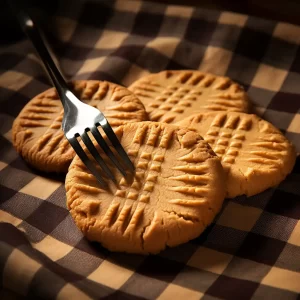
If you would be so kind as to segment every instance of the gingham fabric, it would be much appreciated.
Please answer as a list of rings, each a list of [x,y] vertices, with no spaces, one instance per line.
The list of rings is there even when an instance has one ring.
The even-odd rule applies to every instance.
[[[299,299],[300,287],[300,163],[299,156],[292,174],[278,186],[253,197],[240,197],[225,201],[222,211],[201,236],[181,246],[167,250],[155,256],[143,256],[109,252],[98,244],[88,242],[77,228],[67,210],[63,176],[48,175],[32,170],[18,155],[11,144],[11,132],[12,122],[24,105],[34,96],[50,86],[44,71],[29,41],[23,39],[15,44],[0,47],[0,275],[1,299],[36,299],[208,299]],[[167,69],[195,69],[228,76],[245,86],[258,114],[282,130],[300,152],[300,27],[233,13],[134,1],[92,1],[61,1],[57,14],[47,25],[53,30],[47,37],[56,51],[61,68],[69,79],[105,79],[127,86],[135,80],[146,74]]]

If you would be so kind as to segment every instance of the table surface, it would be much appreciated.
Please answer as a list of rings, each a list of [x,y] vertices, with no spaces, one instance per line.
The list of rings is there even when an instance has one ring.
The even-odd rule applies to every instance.
[[[154,0],[154,2],[167,4],[172,5],[185,5],[198,7],[203,8],[223,10],[246,14],[258,17],[263,18],[271,19],[276,21],[289,22],[295,24],[300,24],[299,14],[300,8],[300,2],[293,0],[273,0],[272,2],[268,1],[254,0],[245,0],[241,1],[231,0],[226,1],[220,0]]]

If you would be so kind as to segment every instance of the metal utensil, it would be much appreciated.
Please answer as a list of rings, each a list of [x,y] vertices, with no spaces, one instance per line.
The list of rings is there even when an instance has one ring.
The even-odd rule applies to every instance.
[[[64,115],[62,123],[62,128],[66,137],[73,148],[82,161],[96,178],[102,186],[107,186],[101,174],[80,145],[79,139],[80,137],[87,148],[96,161],[100,166],[102,171],[105,175],[116,183],[115,177],[103,159],[98,152],[88,134],[89,131],[106,154],[123,175],[126,176],[126,171],[133,172],[134,167],[127,154],[123,148],[107,120],[101,111],[80,101],[69,88],[67,84],[59,70],[56,66],[37,26],[23,7],[19,7],[19,1],[9,1],[23,30],[27,35],[31,41],[39,55],[57,91],[64,108]],[[97,127],[101,126],[106,135],[123,162],[124,167],[119,161],[102,136]]]

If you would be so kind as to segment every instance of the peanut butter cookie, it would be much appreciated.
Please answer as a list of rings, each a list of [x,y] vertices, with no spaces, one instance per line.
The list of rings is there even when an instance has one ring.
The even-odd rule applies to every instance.
[[[271,124],[255,115],[231,112],[209,112],[194,115],[178,123],[177,126],[193,128],[197,130],[211,146],[217,155],[221,158],[223,166],[228,175],[227,182],[227,197],[233,197],[244,194],[250,196],[261,192],[280,183],[291,171],[294,165],[296,157],[296,153],[292,144],[284,137],[280,131]]]
[[[204,110],[215,111],[225,111],[248,112],[249,103],[247,94],[241,86],[231,80],[231,79],[197,71],[165,71],[143,77],[132,84],[129,88],[143,103],[151,121],[157,121],[169,123],[175,123],[193,114]]]
[[[27,162],[34,167],[40,170],[48,172],[67,172],[70,163],[75,155],[73,150],[64,136],[61,126],[63,115],[63,108],[55,89],[51,88],[32,99],[23,109],[14,122],[13,127],[13,143],[16,149]],[[147,120],[147,115],[143,105],[132,92],[121,86],[109,82],[89,80],[90,81],[76,81],[72,83],[72,89],[81,100],[101,110],[105,115],[114,129],[121,125],[126,123]]]
[[[102,189],[77,156],[71,163],[66,179],[67,205],[75,222],[89,240],[100,242],[105,247],[113,251],[122,251],[134,253],[157,253],[167,246],[175,246],[197,237],[212,221],[221,208],[225,193],[225,186],[224,173],[219,159],[214,153],[209,146],[196,131],[162,123],[150,122],[140,122],[127,124],[117,129],[116,133],[135,166],[136,170],[133,178],[126,180],[114,170],[119,183],[118,188],[109,182],[110,190]]]

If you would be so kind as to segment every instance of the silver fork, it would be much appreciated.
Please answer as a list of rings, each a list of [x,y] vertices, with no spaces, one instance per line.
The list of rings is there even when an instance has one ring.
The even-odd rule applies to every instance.
[[[127,176],[126,171],[133,172],[134,167],[127,154],[116,136],[109,123],[101,111],[80,101],[69,88],[67,84],[59,70],[56,66],[54,62],[39,30],[29,15],[22,9],[18,9],[14,6],[15,13],[23,30],[28,36],[38,53],[57,91],[64,108],[64,115],[62,124],[62,128],[66,137],[76,153],[91,172],[104,188],[107,184],[93,162],[89,158],[79,143],[78,138],[80,137],[88,150],[100,166],[103,173],[115,183],[117,183],[114,175],[98,152],[88,134],[89,131],[106,154],[122,174],[125,178]],[[101,126],[106,135],[123,162],[124,167],[119,161],[102,136],[97,127]]]

